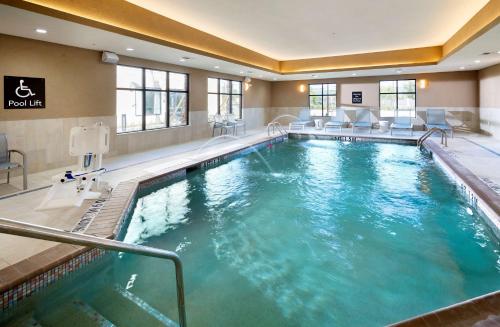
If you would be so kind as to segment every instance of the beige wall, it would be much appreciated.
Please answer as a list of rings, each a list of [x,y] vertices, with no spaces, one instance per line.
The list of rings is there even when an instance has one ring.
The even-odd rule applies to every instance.
[[[36,77],[46,78],[46,109],[24,109],[10,110],[0,109],[0,133],[7,133],[11,147],[26,151],[29,159],[29,171],[34,172],[69,165],[75,163],[75,158],[69,157],[68,150],[69,130],[74,126],[89,125],[101,121],[110,126],[112,131],[110,155],[114,155],[140,151],[187,142],[211,136],[211,131],[207,119],[207,77],[219,77],[242,81],[242,76],[230,75],[123,56],[119,58],[121,64],[189,73],[190,90],[189,97],[190,126],[116,135],[116,66],[102,63],[100,59],[100,52],[10,36],[0,34],[0,76],[6,75]],[[253,79],[251,88],[243,94],[243,114],[249,128],[262,127],[265,122],[265,112],[271,101],[271,82]],[[0,78],[0,102],[3,107],[3,78]]]
[[[38,110],[0,110],[0,120],[15,120],[102,116],[115,115],[116,65],[101,63],[101,52],[4,35],[0,34],[0,76],[7,75],[41,77],[46,78],[46,108]],[[224,74],[135,58],[120,56],[120,64],[168,70],[190,74],[190,110],[198,111],[207,109],[207,77],[218,77],[236,80],[243,80],[241,76]],[[270,82],[258,80],[254,80],[250,89],[245,93],[243,106],[247,108],[262,107],[268,106],[270,102]],[[0,102],[3,106],[3,92],[0,92]],[[3,90],[3,77],[0,81],[0,89]]]
[[[416,74],[368,77],[360,77],[329,79],[322,79],[274,82],[271,87],[271,109],[267,113],[267,120],[269,121],[281,115],[297,115],[301,108],[308,107],[308,83],[337,83],[337,107],[360,107],[372,109],[372,121],[377,123],[379,119],[379,81],[395,79],[415,79],[426,79],[429,86],[425,89],[417,89],[417,97],[416,101],[417,111],[417,116],[414,123],[417,129],[421,128],[426,120],[426,108],[442,108],[446,110],[448,122],[458,130],[479,131],[478,86],[477,71],[464,72],[439,73],[427,74]],[[363,104],[352,104],[352,91],[362,91]],[[347,112],[347,120],[353,121],[355,112]],[[305,92],[300,92],[300,85],[305,85]],[[391,119],[383,118],[390,121]]]
[[[272,92],[271,107],[308,107],[308,94],[307,85],[314,83],[337,83],[337,98],[338,106],[356,106],[351,103],[351,91],[363,91],[363,103],[358,106],[367,107],[379,107],[379,80],[402,79],[425,79],[429,81],[429,85],[427,89],[417,89],[417,107],[478,107],[478,92],[477,71],[470,72],[459,72],[426,74],[385,76],[350,78],[326,79],[274,82],[272,84]],[[306,85],[306,90],[303,94],[298,90],[301,84]]]
[[[495,137],[496,138],[500,139],[500,64],[479,71],[479,78],[480,94],[479,98],[480,108],[480,125],[482,131]]]

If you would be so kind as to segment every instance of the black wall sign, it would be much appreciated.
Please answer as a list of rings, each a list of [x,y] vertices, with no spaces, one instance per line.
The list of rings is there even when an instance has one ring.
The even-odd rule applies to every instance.
[[[20,77],[8,76],[4,76],[4,109],[36,109],[45,108],[45,79],[43,78]]]
[[[362,102],[362,92],[358,91],[354,92],[352,92],[352,102],[353,104],[357,103],[361,104]]]

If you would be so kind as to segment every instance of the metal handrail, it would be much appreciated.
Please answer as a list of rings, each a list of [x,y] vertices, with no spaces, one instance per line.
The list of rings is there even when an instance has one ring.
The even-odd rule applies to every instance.
[[[186,319],[182,263],[179,257],[175,252],[144,246],[124,243],[119,241],[101,238],[94,236],[69,232],[61,230],[38,225],[15,221],[10,219],[0,218],[0,233],[8,234],[44,240],[70,244],[123,252],[137,254],[171,260],[175,265],[177,296],[177,301],[180,327],[186,327]]]
[[[283,129],[282,125],[278,122],[272,122],[268,124],[267,128],[268,136],[270,136],[270,127],[272,127],[272,133],[274,134],[276,128],[280,134],[280,135],[284,136],[287,134],[286,130]]]
[[[445,130],[441,128],[435,127],[433,127],[421,136],[417,141],[417,146],[421,146],[425,140],[431,136],[434,132],[441,132],[441,144],[444,144],[445,147],[447,147],[447,134]]]

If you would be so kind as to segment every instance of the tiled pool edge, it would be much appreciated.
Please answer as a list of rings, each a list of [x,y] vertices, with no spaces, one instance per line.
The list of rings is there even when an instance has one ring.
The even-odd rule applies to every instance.
[[[461,187],[464,194],[472,205],[477,205],[483,212],[487,218],[486,222],[498,238],[500,238],[500,196],[496,193],[474,174],[452,157],[437,144],[431,140],[424,141],[424,146],[432,155],[433,160],[442,168],[444,172],[456,182]],[[447,307],[442,308],[389,325],[389,327],[440,326],[471,326],[481,322],[489,326],[488,323],[490,316],[496,317],[500,315],[500,290],[460,302]]]
[[[443,170],[450,177],[459,185],[472,206],[477,206],[485,215],[488,219],[485,221],[500,240],[500,196],[495,192],[478,177],[468,169],[461,164],[432,140],[428,140],[424,142],[425,148],[431,152],[433,159]]]
[[[15,264],[0,270],[0,314],[14,308],[23,300],[33,295],[42,289],[65,277],[76,270],[85,266],[104,256],[107,251],[65,244],[59,244],[55,246]],[[119,183],[114,189],[110,197],[89,224],[83,233],[105,238],[117,238],[120,234],[126,220],[133,206],[135,196],[140,190],[186,174],[187,170],[191,168],[202,168],[223,160],[227,160],[249,149],[263,145],[283,140],[283,136],[267,136],[249,142],[245,142],[226,148],[227,151],[223,151],[201,155],[191,161],[169,167],[154,173],[146,173],[131,180]]]

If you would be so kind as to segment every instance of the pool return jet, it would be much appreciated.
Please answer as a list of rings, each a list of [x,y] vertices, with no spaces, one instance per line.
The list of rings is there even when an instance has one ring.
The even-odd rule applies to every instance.
[[[102,155],[109,152],[109,144],[110,128],[99,123],[95,125],[87,127],[73,127],[70,132],[70,139],[69,150],[70,156],[78,156],[78,171],[69,171],[52,177],[53,184],[51,188],[43,201],[36,209],[39,210],[44,210],[68,207],[77,207],[81,206],[84,200],[97,199],[101,196],[101,192],[110,188],[107,184],[99,181],[100,175],[106,171],[102,166]]]

